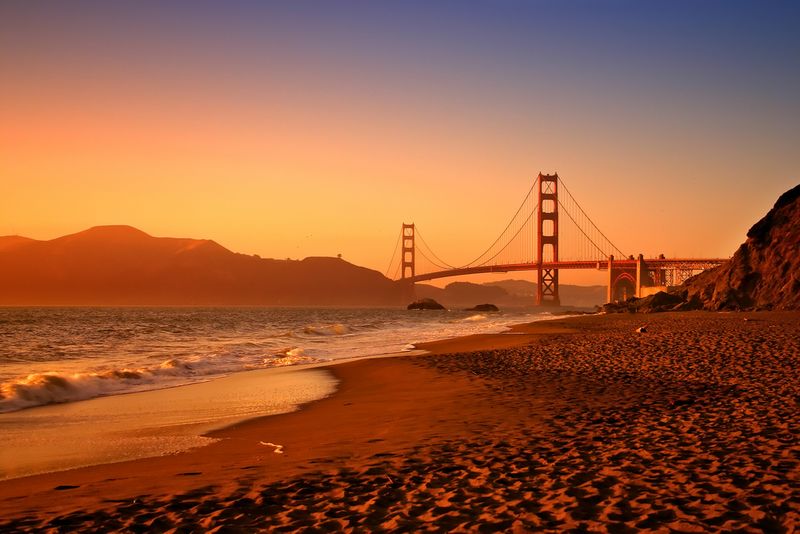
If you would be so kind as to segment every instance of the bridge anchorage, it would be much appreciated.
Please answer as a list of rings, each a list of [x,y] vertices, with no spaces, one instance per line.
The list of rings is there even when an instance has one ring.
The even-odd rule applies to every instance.
[[[410,290],[415,283],[434,279],[484,273],[527,271],[537,271],[537,287],[535,304],[539,306],[560,306],[559,271],[565,269],[593,269],[607,272],[607,300],[611,302],[645,296],[681,283],[692,274],[728,261],[720,258],[645,258],[625,254],[604,235],[575,199],[557,173],[550,175],[539,173],[514,215],[493,243],[471,262],[458,266],[443,261],[430,247],[415,224],[403,223],[386,276],[409,283]],[[394,261],[399,251],[399,262]]]

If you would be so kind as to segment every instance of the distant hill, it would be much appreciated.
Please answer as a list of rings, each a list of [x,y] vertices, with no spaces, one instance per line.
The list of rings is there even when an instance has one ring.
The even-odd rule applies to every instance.
[[[492,303],[502,307],[530,307],[535,304],[536,284],[532,282],[523,280],[504,280],[479,284],[464,282],[454,282],[442,288],[417,283],[416,290],[417,296],[421,298],[432,298],[451,308],[466,308],[482,303]],[[580,286],[561,284],[559,289],[562,305],[571,307],[584,308],[592,308],[605,302],[607,294],[605,286]]]
[[[235,253],[210,240],[154,237],[130,226],[98,226],[85,231],[47,241],[40,241],[17,236],[0,237],[0,305],[346,305],[399,305],[407,303],[400,286],[376,271],[354,265],[338,258],[314,257],[299,261],[267,259]]]
[[[590,308],[604,304],[607,298],[607,288],[603,285],[582,286],[567,284],[559,284],[559,294],[562,306],[567,306],[585,308]],[[537,291],[537,285],[533,282],[522,280],[503,280],[496,282],[488,282],[484,285],[500,287],[506,290],[509,294],[524,298],[527,301],[534,299]]]

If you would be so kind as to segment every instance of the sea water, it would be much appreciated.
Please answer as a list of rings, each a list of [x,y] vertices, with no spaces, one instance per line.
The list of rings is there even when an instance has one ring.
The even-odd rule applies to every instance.
[[[512,324],[542,319],[548,316],[530,311],[483,313],[463,311],[412,311],[401,309],[269,308],[249,307],[41,308],[0,308],[0,479],[16,476],[176,452],[207,443],[204,432],[249,417],[287,412],[306,402],[330,395],[335,390],[335,381],[326,371],[306,369],[320,363],[409,352],[416,343],[470,334],[501,332]]]

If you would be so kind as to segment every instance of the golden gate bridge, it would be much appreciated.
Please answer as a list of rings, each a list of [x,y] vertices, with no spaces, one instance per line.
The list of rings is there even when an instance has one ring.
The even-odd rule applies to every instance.
[[[559,271],[566,269],[592,269],[607,272],[607,302],[623,300],[631,296],[642,297],[681,283],[693,274],[726,262],[723,258],[647,258],[625,254],[600,230],[577,201],[557,174],[546,175],[539,173],[519,207],[499,236],[476,258],[464,265],[454,265],[443,260],[428,244],[416,224],[403,223],[386,275],[390,278],[411,284],[434,279],[474,274],[525,271],[537,271],[536,305],[560,305],[559,290]]]

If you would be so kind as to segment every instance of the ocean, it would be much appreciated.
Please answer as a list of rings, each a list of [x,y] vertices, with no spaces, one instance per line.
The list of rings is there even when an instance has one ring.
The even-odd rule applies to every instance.
[[[0,308],[0,479],[105,462],[178,452],[209,442],[201,434],[244,418],[287,412],[306,402],[332,394],[336,385],[330,373],[312,368],[339,360],[408,353],[416,343],[464,335],[504,331],[509,325],[548,318],[529,310],[482,313],[463,311],[411,311],[400,309],[213,307],[97,307]]]

